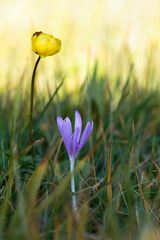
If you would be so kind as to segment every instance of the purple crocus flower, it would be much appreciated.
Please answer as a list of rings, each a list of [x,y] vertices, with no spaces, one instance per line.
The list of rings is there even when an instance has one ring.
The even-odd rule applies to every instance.
[[[92,131],[93,127],[93,122],[87,122],[86,126],[82,134],[82,121],[80,113],[77,111],[75,111],[75,119],[74,130],[72,133],[72,125],[70,120],[67,116],[64,120],[59,116],[57,117],[57,121],[58,127],[63,139],[68,155],[70,160],[76,159],[75,158],[79,152],[83,147],[86,143]]]
[[[74,131],[72,131],[72,125],[70,120],[67,116],[64,120],[59,116],[57,117],[57,121],[58,127],[63,139],[69,158],[70,162],[70,170],[72,175],[71,178],[71,191],[73,195],[72,198],[72,207],[74,212],[78,211],[77,210],[77,202],[75,193],[75,189],[74,174],[73,175],[74,169],[74,165],[75,159],[79,152],[83,147],[86,143],[92,131],[93,127],[93,122],[87,122],[86,126],[82,134],[82,121],[80,113],[77,111],[75,111],[75,118]]]

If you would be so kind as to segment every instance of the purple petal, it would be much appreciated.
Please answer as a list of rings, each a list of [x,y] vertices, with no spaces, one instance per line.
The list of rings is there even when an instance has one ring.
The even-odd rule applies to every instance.
[[[60,131],[61,135],[63,135],[62,130],[63,123],[63,119],[59,116],[57,118],[57,124]]]
[[[80,113],[77,111],[75,111],[75,124],[74,129],[75,131],[78,127],[79,128],[79,132],[77,138],[77,142],[79,142],[81,134],[82,126],[82,121]]]
[[[75,157],[76,156],[78,152],[78,148],[79,146],[78,142],[79,128],[77,127],[74,132],[72,140],[72,156]]]
[[[87,123],[82,135],[79,146],[79,150],[84,146],[88,139],[92,131],[93,127],[93,122],[89,123],[91,122],[89,122]]]
[[[70,119],[68,117],[64,119],[62,127],[62,130],[64,143],[66,147],[68,154],[69,154],[71,150],[72,136],[72,127]]]

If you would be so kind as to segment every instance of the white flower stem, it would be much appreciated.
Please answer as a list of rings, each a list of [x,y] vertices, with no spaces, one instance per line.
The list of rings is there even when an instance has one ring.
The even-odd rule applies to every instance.
[[[73,175],[74,169],[74,165],[75,159],[71,158],[70,159],[70,165],[71,179],[71,185],[72,199],[72,208],[75,213],[77,210],[77,201],[75,193],[75,186],[74,173]]]

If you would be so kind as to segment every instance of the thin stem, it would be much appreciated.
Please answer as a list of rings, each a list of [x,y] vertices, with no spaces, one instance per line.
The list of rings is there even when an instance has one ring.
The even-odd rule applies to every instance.
[[[70,158],[70,165],[71,179],[71,185],[72,199],[72,208],[75,213],[77,210],[77,201],[75,193],[75,187],[74,172],[73,174],[74,170],[74,165],[75,159]]]
[[[31,84],[31,88],[30,103],[30,107],[29,122],[29,132],[30,144],[32,144],[33,138],[33,112],[34,96],[34,92],[35,78],[36,70],[38,65],[41,58],[40,56],[39,56],[35,64],[34,69],[32,75]]]

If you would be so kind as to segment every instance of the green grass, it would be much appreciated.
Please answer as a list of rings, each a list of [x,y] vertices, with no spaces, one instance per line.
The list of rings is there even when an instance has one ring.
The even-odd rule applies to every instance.
[[[147,83],[142,86],[135,76],[136,72],[132,63],[128,66],[126,78],[114,73],[101,75],[98,71],[99,67],[98,61],[87,75],[84,84],[75,92],[65,93],[65,84],[69,84],[65,78],[58,90],[50,89],[48,96],[36,93],[34,112],[34,142],[35,160],[32,159],[31,146],[29,146],[29,133],[28,126],[30,77],[25,72],[14,91],[0,92],[0,173],[0,239],[13,239],[17,240],[26,239],[80,239],[115,239],[120,240],[139,239],[146,240],[145,229],[153,229],[153,235],[149,239],[159,239],[157,230],[160,220],[159,210],[160,196],[160,153],[159,149],[160,143],[160,89],[148,87]],[[61,141],[55,119],[58,114],[74,118],[75,109],[80,110],[84,123],[91,118],[94,122],[94,129],[90,140],[81,152],[76,162],[76,184],[78,203],[79,208],[76,217],[72,212],[70,187],[69,162],[64,146]],[[28,78],[28,89],[24,87],[24,78]],[[151,82],[154,75],[150,74],[146,81]],[[60,83],[62,79],[54,79]]]

